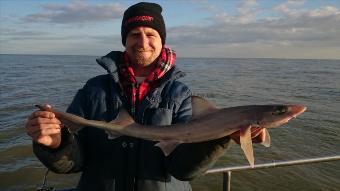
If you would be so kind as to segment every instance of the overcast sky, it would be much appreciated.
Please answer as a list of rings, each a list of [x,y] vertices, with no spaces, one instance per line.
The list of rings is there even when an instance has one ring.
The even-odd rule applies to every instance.
[[[167,28],[167,37],[166,44],[177,52],[178,57],[206,57],[233,58],[237,57],[246,58],[262,57],[277,58],[305,58],[328,59],[340,59],[340,0],[248,0],[243,1],[229,0],[173,0],[171,1],[152,1],[159,3],[163,8],[163,14]],[[120,31],[122,15],[125,9],[138,1],[88,0],[67,1],[63,0],[0,0],[0,54],[41,54],[76,55],[104,55],[112,50],[123,50],[124,48],[121,43]]]

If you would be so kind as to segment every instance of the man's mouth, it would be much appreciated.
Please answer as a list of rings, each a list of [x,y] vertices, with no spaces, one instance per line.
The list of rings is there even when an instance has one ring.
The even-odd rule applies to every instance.
[[[150,52],[152,50],[142,48],[138,48],[137,47],[136,52]]]

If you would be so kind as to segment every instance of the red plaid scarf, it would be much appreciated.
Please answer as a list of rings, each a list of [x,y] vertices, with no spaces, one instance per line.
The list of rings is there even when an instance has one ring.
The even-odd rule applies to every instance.
[[[134,71],[131,65],[130,65],[128,56],[126,52],[124,52],[124,63],[121,64],[119,68],[120,80],[124,93],[130,102],[131,104],[131,112],[132,116],[135,116],[136,109],[139,105],[145,96],[158,85],[157,80],[164,76],[164,74],[168,71],[175,65],[176,55],[174,51],[168,48],[163,48],[161,52],[155,67],[154,69],[144,81],[139,84],[138,83],[135,76]]]

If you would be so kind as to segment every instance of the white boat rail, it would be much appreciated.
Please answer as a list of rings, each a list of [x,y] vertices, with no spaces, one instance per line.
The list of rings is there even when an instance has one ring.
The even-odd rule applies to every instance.
[[[340,155],[336,155],[334,156],[330,156],[314,158],[300,159],[296,160],[284,161],[275,161],[270,163],[256,164],[252,169],[252,167],[248,165],[242,166],[238,166],[226,167],[209,169],[206,173],[207,174],[219,173],[223,173],[223,191],[230,191],[231,189],[231,173],[237,171],[254,170],[268,168],[274,168],[278,167],[289,166],[307,164],[325,162],[340,160]]]

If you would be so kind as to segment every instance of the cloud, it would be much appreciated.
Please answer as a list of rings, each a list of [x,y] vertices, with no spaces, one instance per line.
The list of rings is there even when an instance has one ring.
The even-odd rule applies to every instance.
[[[41,31],[25,30],[21,30],[19,31],[15,29],[9,28],[2,28],[1,31],[1,36],[0,40],[2,44],[6,43],[10,43],[14,41],[22,42],[26,40],[34,40],[32,39],[39,40],[44,39],[44,37],[48,35],[49,33]],[[47,36],[45,39],[48,39]]]
[[[340,12],[336,7],[328,6],[324,7],[323,7],[319,9],[313,10],[307,13],[310,17],[315,18],[320,17],[318,18],[329,17],[329,16],[338,15],[339,17]]]
[[[116,19],[121,19],[122,14],[124,9],[119,3],[100,5],[90,5],[83,1],[75,1],[67,5],[51,4],[46,4],[42,6],[43,10],[41,13],[37,13],[28,15],[23,18],[23,21],[28,22],[38,23],[42,22],[62,24],[71,24],[75,23],[79,24],[84,23],[94,23],[98,22],[111,20]]]
[[[287,57],[294,54],[309,57],[317,57],[318,52],[330,53],[339,57],[336,51],[340,49],[340,7],[326,5],[315,8],[310,8],[308,2],[303,0],[287,1],[270,7],[254,0],[236,1],[236,7],[232,10],[219,3],[215,3],[205,0],[192,0],[193,8],[196,8],[201,15],[209,15],[198,24],[189,24],[167,28],[167,44],[178,52],[180,57],[182,52],[187,56],[211,56],[230,57],[234,56],[247,57],[258,54],[264,56],[271,54],[278,57],[288,52]],[[87,1],[73,1],[67,4],[58,4],[54,3],[44,4],[41,11],[22,17],[20,22],[14,22],[18,17],[3,19],[8,23],[1,28],[0,43],[4,51],[21,52],[35,51],[39,47],[39,53],[59,51],[61,55],[64,49],[67,54],[78,53],[90,54],[94,50],[97,55],[111,49],[122,49],[119,30],[111,21],[120,21],[125,7],[121,4],[91,4]],[[88,26],[87,30],[79,30],[78,26]],[[94,23],[99,23],[94,27],[90,25]],[[35,49],[31,48],[34,44]]]
[[[212,2],[208,0],[190,0],[189,2],[193,5],[198,6],[199,10],[203,11],[207,11],[212,13],[219,12],[222,10],[221,8],[216,5],[210,3]]]
[[[239,1],[239,2],[236,9],[237,13],[234,15],[232,15],[225,11],[216,7],[213,9],[206,9],[204,10],[209,11],[214,15],[213,19],[220,23],[228,24],[232,23],[245,24],[253,22],[255,22],[257,18],[257,15],[263,11],[260,9],[256,0],[246,0],[244,1]],[[207,20],[211,20],[213,18],[207,18]]]
[[[300,58],[304,56],[312,58],[323,57],[330,57],[333,53],[333,58],[336,57],[334,53],[336,50],[340,50],[340,10],[336,7],[327,5],[313,9],[304,6],[304,1],[288,1],[269,10],[263,10],[257,5],[256,1],[250,1],[239,4],[237,14],[231,15],[226,12],[219,12],[212,17],[207,19],[215,22],[208,25],[192,25],[172,27],[168,29],[168,44],[181,52],[190,50],[191,56],[197,56],[194,52],[200,52],[199,56],[206,56],[204,51],[211,52],[218,56],[231,56],[260,55],[264,57],[270,53],[275,56],[287,57]],[[265,11],[271,11],[271,18],[260,16]]]
[[[288,0],[288,1],[281,4],[275,7],[274,6],[274,11],[275,10],[284,14],[288,16],[294,17],[295,16],[299,16],[300,14],[300,10],[296,9],[304,5],[305,1],[303,0]]]
[[[241,23],[246,23],[253,22],[256,18],[256,14],[258,14],[259,10],[258,8],[257,10],[257,4],[256,0],[248,0],[244,1],[239,5],[237,9],[240,14],[238,18],[238,21]]]
[[[243,18],[248,18],[248,12],[254,8],[260,13],[262,11],[257,9],[255,1],[249,1],[244,4],[239,6],[240,15],[230,16],[225,13],[221,13],[210,19],[217,22],[206,26],[181,26],[170,28],[168,33],[169,41],[173,44],[191,44],[195,45],[202,44],[216,44],[231,43],[235,44],[256,42],[285,45],[291,45],[300,42],[306,42],[329,43],[333,41],[340,42],[340,12],[336,7],[326,6],[310,10],[297,10],[292,11],[289,7],[293,6],[296,8],[302,5],[304,1],[289,1],[273,9],[281,12],[283,9],[285,14],[283,16],[269,19],[259,19],[255,20]],[[294,14],[298,12],[300,14]],[[255,17],[256,15],[251,16]]]
[[[1,30],[1,33],[2,37],[21,36],[39,36],[48,34],[47,32],[39,31],[30,31],[26,30],[22,31],[18,31],[15,29],[5,28]]]
[[[121,42],[120,38],[120,34],[101,35],[95,34],[82,34],[81,37],[77,34],[58,34],[51,32],[47,32],[35,30],[31,30],[27,29],[19,30],[11,28],[2,28],[0,38],[0,53],[10,53],[33,54],[58,54],[91,55],[101,55],[106,53],[113,49],[122,50],[122,44],[116,42]]]
[[[107,43],[120,42],[121,36],[120,38],[120,34],[100,35],[93,34],[91,35],[84,35],[83,33],[80,39],[78,34],[58,35],[54,33],[44,32],[45,31],[25,30],[19,31],[15,29],[6,28],[1,30],[1,40],[4,42],[12,43],[17,42],[29,42],[33,41],[37,42],[41,42],[45,41],[50,43],[58,41],[71,42],[79,42],[84,41],[82,42],[88,41],[94,43],[100,44],[103,43]]]

